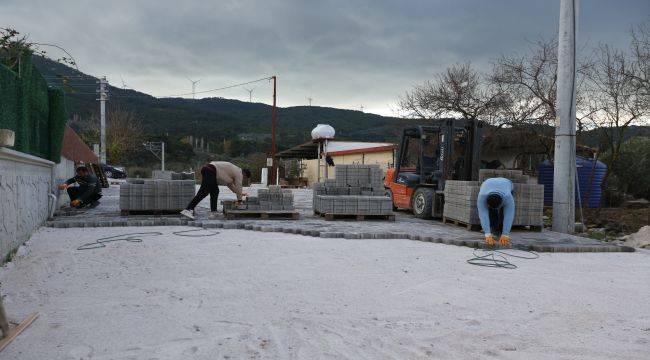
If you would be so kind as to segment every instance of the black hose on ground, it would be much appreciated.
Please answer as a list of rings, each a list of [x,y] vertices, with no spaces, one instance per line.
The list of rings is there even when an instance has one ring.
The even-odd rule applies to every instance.
[[[105,248],[107,243],[120,241],[135,242],[143,242],[144,237],[151,237],[165,235],[160,232],[140,232],[138,233],[129,233],[116,235],[97,239],[93,242],[82,245],[77,248],[77,250],[90,250],[94,249]],[[207,233],[197,234],[193,234],[194,232],[203,231],[207,231],[204,229],[192,229],[190,230],[176,231],[171,233],[178,236],[191,237],[205,237],[217,235],[220,232],[210,231]]]
[[[476,252],[480,249],[475,249],[473,252],[474,257],[468,260],[467,263],[478,266],[497,268],[516,269],[516,265],[509,261],[508,257],[521,259],[530,260],[539,258],[539,254],[533,251],[521,250],[517,250],[510,248],[504,248],[503,250],[499,249],[481,249],[482,254]],[[505,250],[511,250],[520,252],[524,254],[514,254]]]
[[[77,250],[89,250],[101,248],[105,248],[107,243],[120,241],[135,242],[143,242],[143,237],[152,236],[159,236],[164,234],[157,232],[141,232],[139,233],[133,233],[121,234],[107,237],[99,238],[93,242],[82,245],[77,248]]]

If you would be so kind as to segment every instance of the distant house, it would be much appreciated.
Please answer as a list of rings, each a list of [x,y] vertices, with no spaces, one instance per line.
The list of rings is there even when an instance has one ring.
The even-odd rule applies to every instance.
[[[240,140],[247,141],[253,141],[266,140],[271,138],[271,134],[265,133],[243,133],[238,136]]]
[[[397,145],[393,143],[365,142],[343,141],[329,141],[327,148],[327,155],[331,157],[335,165],[340,164],[378,164],[384,170],[394,165],[394,155]],[[325,177],[327,171],[328,178],[334,178],[334,167],[330,166],[326,172],[327,164],[322,159],[319,168],[317,159],[318,149],[318,144],[314,142],[308,142],[279,153],[278,157],[287,159],[289,158],[300,159],[301,165],[301,177],[307,179],[309,185],[310,185]]]

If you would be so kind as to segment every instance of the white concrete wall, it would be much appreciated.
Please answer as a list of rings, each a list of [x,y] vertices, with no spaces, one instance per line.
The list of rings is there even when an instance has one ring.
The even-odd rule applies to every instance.
[[[335,164],[378,164],[384,171],[393,165],[393,154],[392,150],[383,152],[363,153],[331,156]],[[318,165],[318,159],[313,159],[311,160],[303,160],[305,167],[301,173],[301,177],[306,177],[310,186],[316,182],[317,182],[318,172],[317,173]],[[325,178],[325,162],[324,158],[321,162],[321,166],[320,170],[321,174],[321,179]],[[335,172],[334,167],[329,167],[328,172],[328,178],[335,178]]]
[[[61,157],[61,162],[55,165],[53,172],[54,182],[54,186],[62,183],[66,180],[73,177],[75,174],[75,162],[64,157]],[[57,204],[57,209],[64,205],[68,204],[70,201],[69,197],[66,191],[58,191],[58,189],[54,189],[55,193],[59,192]]]
[[[42,225],[49,215],[49,197],[53,184],[53,162],[5,148],[0,148],[0,255],[3,259],[10,251],[16,248],[27,240],[35,229]]]

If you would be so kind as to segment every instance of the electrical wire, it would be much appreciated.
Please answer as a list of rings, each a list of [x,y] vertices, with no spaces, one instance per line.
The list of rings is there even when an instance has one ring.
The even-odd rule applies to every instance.
[[[474,249],[473,252],[474,257],[467,260],[467,263],[477,266],[496,268],[514,269],[518,268],[515,264],[509,261],[508,257],[520,259],[531,260],[539,258],[539,254],[533,251],[511,249],[510,247],[502,250],[500,249],[481,249],[482,254],[476,252],[480,249]],[[505,251],[506,249],[511,250],[518,251],[529,255],[520,255]]]

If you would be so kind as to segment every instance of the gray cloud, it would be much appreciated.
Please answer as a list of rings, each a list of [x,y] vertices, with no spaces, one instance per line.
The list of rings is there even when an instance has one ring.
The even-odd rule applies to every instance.
[[[527,40],[553,36],[557,31],[559,0],[427,1],[333,1],[277,1],[185,0],[130,1],[116,0],[110,2],[88,1],[1,0],[0,5],[0,25],[13,27],[30,36],[31,41],[57,43],[70,51],[76,58],[82,70],[94,75],[107,75],[114,84],[120,85],[120,75],[133,88],[158,96],[187,92],[191,87],[185,76],[201,79],[198,90],[218,87],[274,74],[279,78],[279,102],[281,106],[306,104],[306,97],[312,96],[316,105],[357,108],[362,104],[371,111],[386,113],[401,93],[454,63],[470,61],[482,69],[488,69],[491,60],[500,54],[525,51]],[[582,0],[580,12],[580,40],[591,44],[607,42],[620,47],[627,47],[629,26],[649,19],[650,3],[646,0],[608,1]],[[254,92],[255,100],[269,103],[271,87],[261,82]],[[210,95],[246,99],[249,94],[241,88]]]

